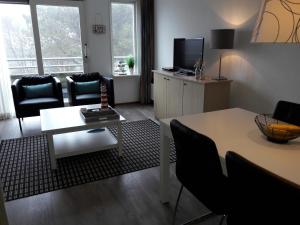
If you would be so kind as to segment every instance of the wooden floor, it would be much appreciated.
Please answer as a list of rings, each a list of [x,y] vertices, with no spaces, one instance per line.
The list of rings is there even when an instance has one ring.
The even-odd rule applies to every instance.
[[[159,167],[153,168],[87,184],[12,201],[6,203],[6,206],[10,225],[92,225],[96,224],[111,225],[133,225],[137,224],[162,225],[170,225],[176,198],[180,186],[175,177],[174,173],[172,173],[171,198],[170,204],[165,205],[160,203],[159,198]],[[208,211],[198,201],[185,190],[183,194],[178,210],[178,214],[176,224],[180,224],[201,215]],[[146,119],[150,118],[154,119],[152,106],[144,106],[136,104],[117,106],[116,109],[129,121]],[[16,118],[11,120],[0,121],[0,139],[4,139],[20,137],[21,136]],[[38,116],[34,118],[27,118],[23,120],[24,136],[36,135],[40,134],[40,121]],[[201,224],[218,224],[218,218],[214,218],[207,222]],[[174,172],[174,163],[171,168]]]
[[[151,105],[129,104],[124,105],[119,105],[115,107],[119,113],[123,116],[129,121],[135,121],[142,120],[150,118],[150,119],[154,120],[154,113],[153,106]],[[10,120],[0,121],[0,139],[8,139],[22,137],[22,135],[19,129],[18,119],[12,119]],[[40,121],[40,117],[31,117],[25,118],[22,122],[23,131],[23,136],[32,136],[41,134]]]

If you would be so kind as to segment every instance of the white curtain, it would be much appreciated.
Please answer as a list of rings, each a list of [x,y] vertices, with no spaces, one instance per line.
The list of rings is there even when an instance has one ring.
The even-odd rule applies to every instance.
[[[11,82],[9,73],[8,66],[6,59],[5,49],[2,30],[0,25],[0,120],[8,119],[14,116],[15,114],[11,89]]]

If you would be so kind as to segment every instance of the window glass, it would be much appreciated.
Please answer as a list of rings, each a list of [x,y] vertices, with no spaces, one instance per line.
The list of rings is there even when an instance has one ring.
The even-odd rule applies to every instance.
[[[30,9],[30,5],[6,4],[0,4],[0,22],[1,30],[4,41],[5,48],[9,69],[11,76],[30,75],[34,75],[38,74],[36,55],[35,49],[33,32]]]
[[[45,73],[78,73],[83,72],[82,43],[81,39],[80,16],[78,7],[60,6],[38,5],[37,10],[40,38],[43,62],[44,70]]]
[[[115,72],[122,72],[122,67],[126,71],[128,71],[128,67],[126,63],[128,57],[132,56],[136,62],[135,43],[136,36],[135,31],[135,3],[112,3],[111,5],[112,31],[112,46],[113,66]]]

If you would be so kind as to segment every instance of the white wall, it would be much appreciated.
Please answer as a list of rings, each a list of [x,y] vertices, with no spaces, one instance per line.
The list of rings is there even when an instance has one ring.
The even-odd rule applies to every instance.
[[[155,0],[155,18],[156,68],[173,65],[173,38],[180,37],[184,37],[189,38],[203,36],[206,38],[205,60],[207,64],[207,70],[206,74],[209,76],[216,76],[218,68],[218,51],[208,48],[210,29],[227,28],[233,28],[237,29],[235,50],[225,53],[224,62],[223,75],[234,80],[230,101],[232,107],[239,107],[258,112],[272,112],[277,101],[281,99],[300,102],[300,65],[299,60],[300,56],[299,45],[287,44],[256,44],[250,43],[252,32],[257,18],[257,14],[260,8],[261,0],[162,0]]]
[[[88,50],[88,72],[99,72],[104,75],[111,75],[112,71],[111,45],[110,24],[110,0],[85,0],[87,30]],[[100,23],[106,26],[106,34],[94,34],[92,31],[92,25],[96,23]]]
[[[126,76],[122,75],[120,76],[114,76],[114,88],[115,100],[115,104],[119,104],[132,103],[139,102],[140,100],[139,96],[140,96],[139,92],[140,90],[139,85],[140,87],[140,76]]]

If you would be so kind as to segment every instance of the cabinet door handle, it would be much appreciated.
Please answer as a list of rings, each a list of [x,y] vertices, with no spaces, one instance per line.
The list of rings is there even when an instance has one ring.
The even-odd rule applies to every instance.
[[[184,86],[188,85],[186,84],[188,83],[184,83]]]
[[[168,82],[170,79],[167,78]]]

